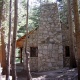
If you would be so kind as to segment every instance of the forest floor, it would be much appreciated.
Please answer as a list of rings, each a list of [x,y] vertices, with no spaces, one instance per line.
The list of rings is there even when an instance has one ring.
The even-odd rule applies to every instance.
[[[76,68],[72,69],[66,68],[61,69],[52,71],[40,72],[31,72],[32,80],[78,80],[77,77],[78,73],[77,75],[77,69]],[[23,67],[17,66],[17,74],[18,80],[26,80],[26,72],[27,71],[23,70]]]

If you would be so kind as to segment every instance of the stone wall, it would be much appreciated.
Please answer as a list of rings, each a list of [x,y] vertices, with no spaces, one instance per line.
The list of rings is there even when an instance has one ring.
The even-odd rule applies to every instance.
[[[36,29],[37,30],[30,31],[28,35],[27,46],[27,51],[30,52],[30,47],[38,47],[38,30]],[[33,71],[38,71],[38,57],[30,57],[30,70]],[[25,53],[24,55],[24,68],[26,68],[26,62],[25,64],[26,58]]]
[[[62,37],[63,49],[63,61],[64,67],[69,67],[70,65],[70,56],[68,57],[66,57],[66,52],[65,47],[68,46],[69,46],[70,49],[70,44],[69,35],[70,31],[69,33],[69,29],[68,25],[62,23],[61,25],[62,29]]]
[[[53,4],[47,4],[41,5],[40,21],[38,35],[38,70],[41,71],[51,70],[58,69],[63,67],[63,50],[62,41],[61,26],[60,24],[58,11],[57,4],[55,3]]]
[[[28,36],[27,44],[28,44],[27,50],[30,52],[30,47],[38,47],[38,57],[31,57],[30,60],[30,65],[31,71],[45,71],[58,69],[63,67],[63,51],[62,40],[61,25],[59,19],[59,17],[57,5],[56,3],[52,4],[54,3],[50,4],[47,4],[41,5],[41,10],[40,17],[39,28],[36,30],[30,32]]]
[[[63,61],[64,67],[70,67],[70,55],[68,56],[66,56],[66,51],[65,47],[68,46],[69,48],[69,50],[72,49],[70,47],[70,30],[69,26],[63,23],[62,24],[61,28],[62,26],[62,35],[63,49],[63,59],[64,57]],[[76,61],[77,59],[77,53],[76,48],[76,44],[75,31],[73,31],[73,46],[71,46],[75,49],[73,51],[75,55]],[[74,23],[73,24],[73,28],[75,28]],[[71,52],[69,51],[69,54]]]
[[[38,34],[37,30],[33,30],[28,36],[28,50],[30,53],[30,47],[38,47]],[[37,71],[38,69],[38,57],[31,57],[30,60],[30,67],[31,71]]]

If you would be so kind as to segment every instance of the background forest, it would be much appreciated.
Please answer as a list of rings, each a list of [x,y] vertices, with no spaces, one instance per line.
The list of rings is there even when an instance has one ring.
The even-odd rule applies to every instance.
[[[80,46],[79,43],[80,45],[79,33],[80,35],[79,29],[80,23],[79,25],[79,21],[80,5],[79,7],[80,0],[77,1],[79,2],[73,1],[75,0],[70,0],[70,5],[68,0],[0,0],[0,31],[1,37],[0,35],[1,40],[0,41],[0,45],[4,45],[2,47],[3,50],[6,54],[7,71],[8,74],[7,75],[7,80],[8,80],[10,72],[10,58],[11,56],[12,66],[11,64],[12,68],[12,72],[13,70],[12,77],[13,75],[13,80],[16,80],[15,62],[19,62],[19,59],[15,60],[15,56],[19,56],[19,51],[20,50],[16,49],[16,40],[23,36],[24,35],[28,34],[28,32],[32,31],[30,30],[34,30],[39,27],[40,11],[41,6],[44,2],[44,4],[48,3],[52,3],[56,2],[58,5],[58,9],[59,13],[60,23],[65,25],[66,29],[70,28],[70,30],[72,30],[73,27],[73,30],[76,35],[75,34],[76,38],[76,50],[78,54],[78,60],[77,60],[79,75],[80,75],[80,56],[79,57],[80,49],[79,51]],[[25,51],[28,51],[26,50],[27,44],[27,38],[26,36],[24,51],[26,53]],[[72,39],[72,35],[74,34],[70,33],[71,35],[70,34],[71,39],[70,37],[70,42],[74,41]],[[74,55],[72,54],[70,55],[71,59],[72,59]],[[79,76],[78,75],[79,79],[80,79],[80,76]],[[28,53],[26,56],[28,57]],[[28,68],[27,67],[27,71],[28,72]],[[72,21],[72,23],[69,22]],[[29,77],[29,73],[26,74],[28,74]],[[75,4],[73,3],[77,3]],[[73,31],[69,31],[71,32]],[[73,62],[75,62],[74,60]],[[78,6],[77,4],[78,3]]]

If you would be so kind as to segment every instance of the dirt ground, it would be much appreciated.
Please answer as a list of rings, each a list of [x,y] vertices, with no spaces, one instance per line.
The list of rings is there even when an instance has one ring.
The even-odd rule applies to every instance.
[[[66,68],[61,69],[52,71],[40,72],[31,72],[32,80],[78,80],[77,77],[78,73],[77,75],[77,69],[76,68],[72,69]],[[22,68],[19,64],[17,67],[17,76],[18,80],[26,80],[26,72],[23,68],[23,66]]]

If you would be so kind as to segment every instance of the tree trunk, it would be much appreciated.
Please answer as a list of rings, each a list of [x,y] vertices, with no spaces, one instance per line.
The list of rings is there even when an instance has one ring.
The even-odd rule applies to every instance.
[[[1,65],[3,68],[3,69],[2,73],[5,74],[6,74],[6,54],[5,47],[4,36],[4,32],[2,28],[1,35],[1,42],[2,46],[1,44],[2,52],[2,60]]]
[[[16,39],[17,27],[17,19],[18,11],[17,13],[18,5],[18,0],[15,0],[14,5],[14,25],[13,36],[12,49],[12,80],[17,80],[16,75],[16,68],[15,59],[15,55],[16,43]]]
[[[30,53],[28,53],[27,48],[28,36],[28,8],[29,0],[27,0],[27,10],[26,23],[26,35],[25,44],[25,48],[26,60],[26,74],[27,72],[26,76],[27,74],[27,79],[25,80],[31,80],[31,76],[30,71],[29,61]]]
[[[77,67],[76,62],[75,56],[74,45],[74,39],[73,30],[72,19],[72,15],[71,2],[70,0],[67,0],[68,6],[68,21],[69,31],[69,35],[70,47],[70,68],[74,68]]]
[[[12,0],[10,0],[10,1],[9,14],[9,27],[8,40],[8,45],[7,49],[8,47],[7,58],[7,71],[6,76],[6,80],[9,80],[10,72],[10,48],[11,44],[10,46],[11,42],[10,40],[11,32],[11,10],[12,4]]]
[[[80,22],[79,24],[79,18],[78,7],[77,0],[73,0],[73,4],[74,16],[75,29],[76,41],[77,52],[78,64],[78,80],[80,80],[80,24],[79,26]]]
[[[1,45],[2,51],[2,63],[1,64],[3,68],[3,74],[5,74],[6,70],[6,54],[5,47],[4,38],[3,34],[4,34],[3,30],[1,28],[1,39],[2,47]],[[3,4],[3,0],[1,0],[0,3],[0,29],[1,27],[2,16]]]
[[[3,5],[3,1],[4,0],[0,1],[0,27],[1,29],[1,25],[2,15]]]

